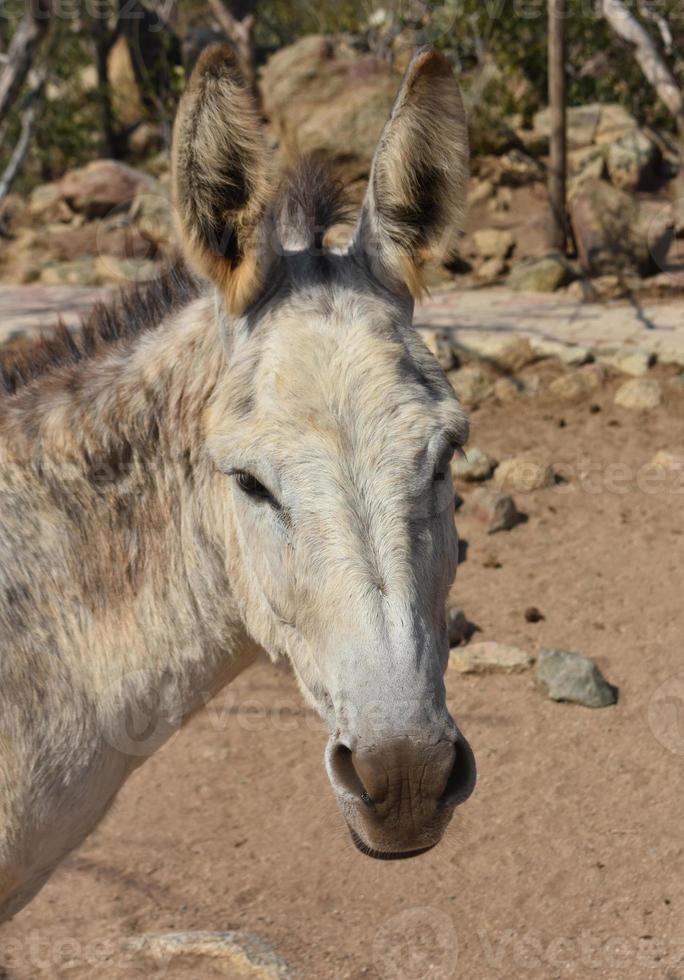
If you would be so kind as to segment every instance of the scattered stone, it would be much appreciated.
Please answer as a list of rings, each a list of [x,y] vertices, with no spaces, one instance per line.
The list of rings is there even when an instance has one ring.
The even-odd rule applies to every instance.
[[[534,662],[534,658],[527,653],[515,647],[502,644],[491,641],[485,641],[451,649],[447,669],[466,674],[505,673],[516,673],[524,671],[530,668]]]
[[[595,302],[597,299],[597,295],[591,281],[586,278],[580,278],[571,283],[565,288],[565,292],[568,298],[575,302],[585,303],[586,302]]]
[[[144,190],[137,194],[130,207],[129,216],[131,222],[135,224],[142,236],[156,245],[166,246],[175,241],[176,233],[173,209],[168,191],[161,183],[157,182],[154,188]]]
[[[549,464],[538,458],[531,456],[520,455],[509,458],[500,463],[494,475],[495,482],[505,491],[516,492],[530,492],[554,485],[555,475],[553,469]]]
[[[506,261],[501,258],[491,258],[486,260],[476,268],[476,275],[483,280],[490,280],[497,279],[505,273],[508,267]]]
[[[656,359],[652,352],[640,348],[628,347],[611,348],[607,347],[592,348],[592,353],[596,360],[609,365],[623,373],[638,377],[645,375]]]
[[[489,180],[485,180],[481,181],[471,180],[471,185],[468,194],[468,206],[472,207],[492,197],[495,192],[494,184]]]
[[[469,335],[467,341],[464,345],[470,353],[474,353],[480,358],[507,372],[516,372],[528,364],[537,360],[537,355],[528,337],[516,335],[507,335],[482,333]]]
[[[512,377],[502,377],[495,382],[493,387],[494,395],[500,402],[508,402],[513,400],[523,394],[525,389],[523,383],[517,379]]]
[[[84,167],[67,172],[59,183],[60,194],[74,211],[81,212],[91,219],[105,216],[115,208],[127,209],[137,194],[144,189],[154,189],[154,180],[146,174],[118,161],[108,159],[94,160]]]
[[[476,482],[488,479],[492,474],[496,466],[496,461],[485,452],[477,447],[473,446],[466,449],[463,456],[457,455],[452,462],[451,471],[454,478],[469,482]]]
[[[510,256],[515,246],[515,241],[510,231],[492,228],[485,228],[477,231],[472,235],[476,251],[484,259],[490,259],[494,258],[504,260]]]
[[[101,285],[125,286],[132,283],[149,282],[160,274],[160,265],[149,259],[123,259],[115,256],[103,254],[96,257],[94,269],[96,282]]]
[[[590,707],[601,707],[617,703],[617,689],[607,682],[592,659],[578,654],[556,649],[545,649],[540,655],[536,669],[536,678],[551,699],[558,701],[566,701]]]
[[[649,463],[649,467],[671,473],[675,473],[684,472],[684,455],[676,454],[666,450],[660,450],[654,456]]]
[[[458,646],[463,643],[469,638],[473,631],[473,626],[469,622],[463,610],[457,606],[448,606],[446,612],[447,629],[450,648]]]
[[[266,941],[253,934],[239,931],[213,932],[198,931],[161,934],[146,934],[133,937],[124,941],[121,948],[126,952],[137,954],[167,964],[170,959],[180,957],[204,958],[222,961],[227,969],[231,969],[241,976],[258,978],[262,980],[290,980],[294,975],[292,968]]]
[[[448,378],[460,401],[471,406],[478,405],[492,394],[492,384],[489,377],[479,368],[475,366],[467,366],[448,373]]]
[[[34,188],[29,196],[28,205],[29,214],[34,218],[43,220],[47,222],[68,222],[73,218],[74,214],[62,196],[59,181],[39,185]]]
[[[684,371],[679,374],[671,379],[671,384],[677,387],[684,389]]]
[[[614,403],[621,407],[639,410],[648,410],[657,408],[661,404],[662,390],[659,381],[651,378],[634,378],[622,385],[615,394]]]
[[[95,257],[88,256],[68,261],[49,263],[42,268],[39,278],[41,284],[47,286],[60,286],[64,285],[75,286],[90,286],[98,284],[98,277]]]
[[[531,337],[530,342],[533,352],[539,357],[544,358],[548,357],[557,359],[567,366],[580,366],[586,363],[590,357],[588,348],[583,346],[566,344],[553,340],[540,337]]]
[[[624,134],[609,146],[607,156],[607,167],[610,180],[615,186],[631,193],[645,188],[653,181],[660,154],[657,147],[644,131],[638,129]]]
[[[420,333],[421,338],[443,369],[447,372],[456,366],[456,359],[452,344],[451,338],[448,332],[440,330],[422,329]]]
[[[531,623],[537,623],[545,620],[545,617],[537,607],[531,606],[526,609],[524,615],[526,622]]]
[[[627,292],[627,287],[623,277],[615,274],[606,274],[592,279],[592,286],[598,300],[603,301],[608,301],[621,298],[625,296]]]
[[[527,259],[515,265],[509,274],[507,281],[509,288],[518,291],[545,292],[552,292],[566,285],[576,277],[576,272],[566,258],[559,253],[551,252],[541,257]]]
[[[600,146],[614,141],[623,134],[637,129],[637,122],[619,103],[595,103],[567,108],[567,118],[568,147],[572,150],[590,146],[595,144]],[[548,137],[550,130],[550,110],[545,108],[535,114],[533,121],[534,131]]]
[[[467,510],[478,522],[482,524],[488,534],[511,529],[524,520],[523,515],[518,511],[512,496],[501,491],[487,488],[479,488],[470,495],[467,502]]]
[[[600,388],[604,380],[599,372],[593,369],[595,365],[589,365],[590,370],[584,369],[573,371],[562,375],[552,381],[549,386],[549,393],[565,402],[577,402],[589,396]]]

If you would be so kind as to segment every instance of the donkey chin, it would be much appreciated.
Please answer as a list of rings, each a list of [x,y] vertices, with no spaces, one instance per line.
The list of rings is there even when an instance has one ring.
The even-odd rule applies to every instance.
[[[379,741],[371,747],[352,750],[334,738],[329,741],[326,753],[326,768],[353,842],[361,853],[378,860],[396,860],[417,856],[430,850],[440,841],[456,807],[470,796],[475,786],[476,770],[473,752],[461,733],[456,731],[452,736],[431,742],[408,736]]]

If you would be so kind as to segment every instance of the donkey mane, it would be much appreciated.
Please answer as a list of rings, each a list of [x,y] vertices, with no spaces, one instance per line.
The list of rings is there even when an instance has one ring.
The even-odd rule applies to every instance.
[[[203,285],[190,271],[181,259],[176,259],[166,267],[154,281],[123,289],[111,301],[98,303],[82,320],[79,331],[73,333],[60,321],[54,332],[27,344],[0,352],[0,396],[10,396],[36,379],[44,378],[60,368],[100,356],[118,342],[133,338],[158,327],[167,315],[181,308],[199,296]]]

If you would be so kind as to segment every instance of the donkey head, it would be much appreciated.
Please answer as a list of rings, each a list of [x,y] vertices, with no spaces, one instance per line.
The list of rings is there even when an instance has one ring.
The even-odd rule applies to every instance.
[[[467,164],[466,120],[458,88],[447,62],[433,50],[420,50],[409,67],[376,152],[365,202],[350,246],[337,250],[324,247],[323,232],[339,218],[340,191],[318,166],[308,165],[275,192],[257,117],[228,51],[213,46],[202,55],[181,104],[175,130],[174,187],[186,257],[215,286],[216,316],[226,350],[225,367],[208,416],[208,446],[220,479],[231,586],[248,630],[268,652],[287,654],[305,695],[328,724],[331,735],[325,758],[329,776],[356,845],[377,857],[403,857],[432,847],[440,838],[453,811],[472,791],[475,775],[472,752],[447,711],[443,678],[448,651],[444,606],[458,558],[449,460],[467,438],[467,422],[443,373],[411,327],[414,297],[420,292],[422,259],[449,247],[460,221]]]

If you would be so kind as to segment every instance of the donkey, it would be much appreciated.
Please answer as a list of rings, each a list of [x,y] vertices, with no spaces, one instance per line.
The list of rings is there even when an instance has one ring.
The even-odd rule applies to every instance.
[[[469,745],[447,711],[443,678],[448,651],[444,606],[458,558],[449,460],[467,439],[467,421],[443,372],[411,327],[414,299],[422,289],[421,264],[450,243],[461,218],[467,166],[466,120],[458,86],[444,57],[429,48],[417,52],[405,76],[377,149],[360,218],[346,248],[326,248],[325,233],[341,216],[340,189],[315,162],[276,187],[257,116],[229,50],[213,45],[200,58],[179,107],[173,134],[173,185],[184,259],[157,282],[94,312],[77,337],[64,330],[4,369],[0,403],[0,914],[7,919],[33,898],[62,858],[98,824],[129,774],[189,716],[263,652],[289,659],[304,696],[330,728],[325,767],[352,837],[360,851],[380,859],[418,855],[438,843],[455,808],[473,789],[476,769]],[[149,724],[142,751],[131,731],[143,717]]]

